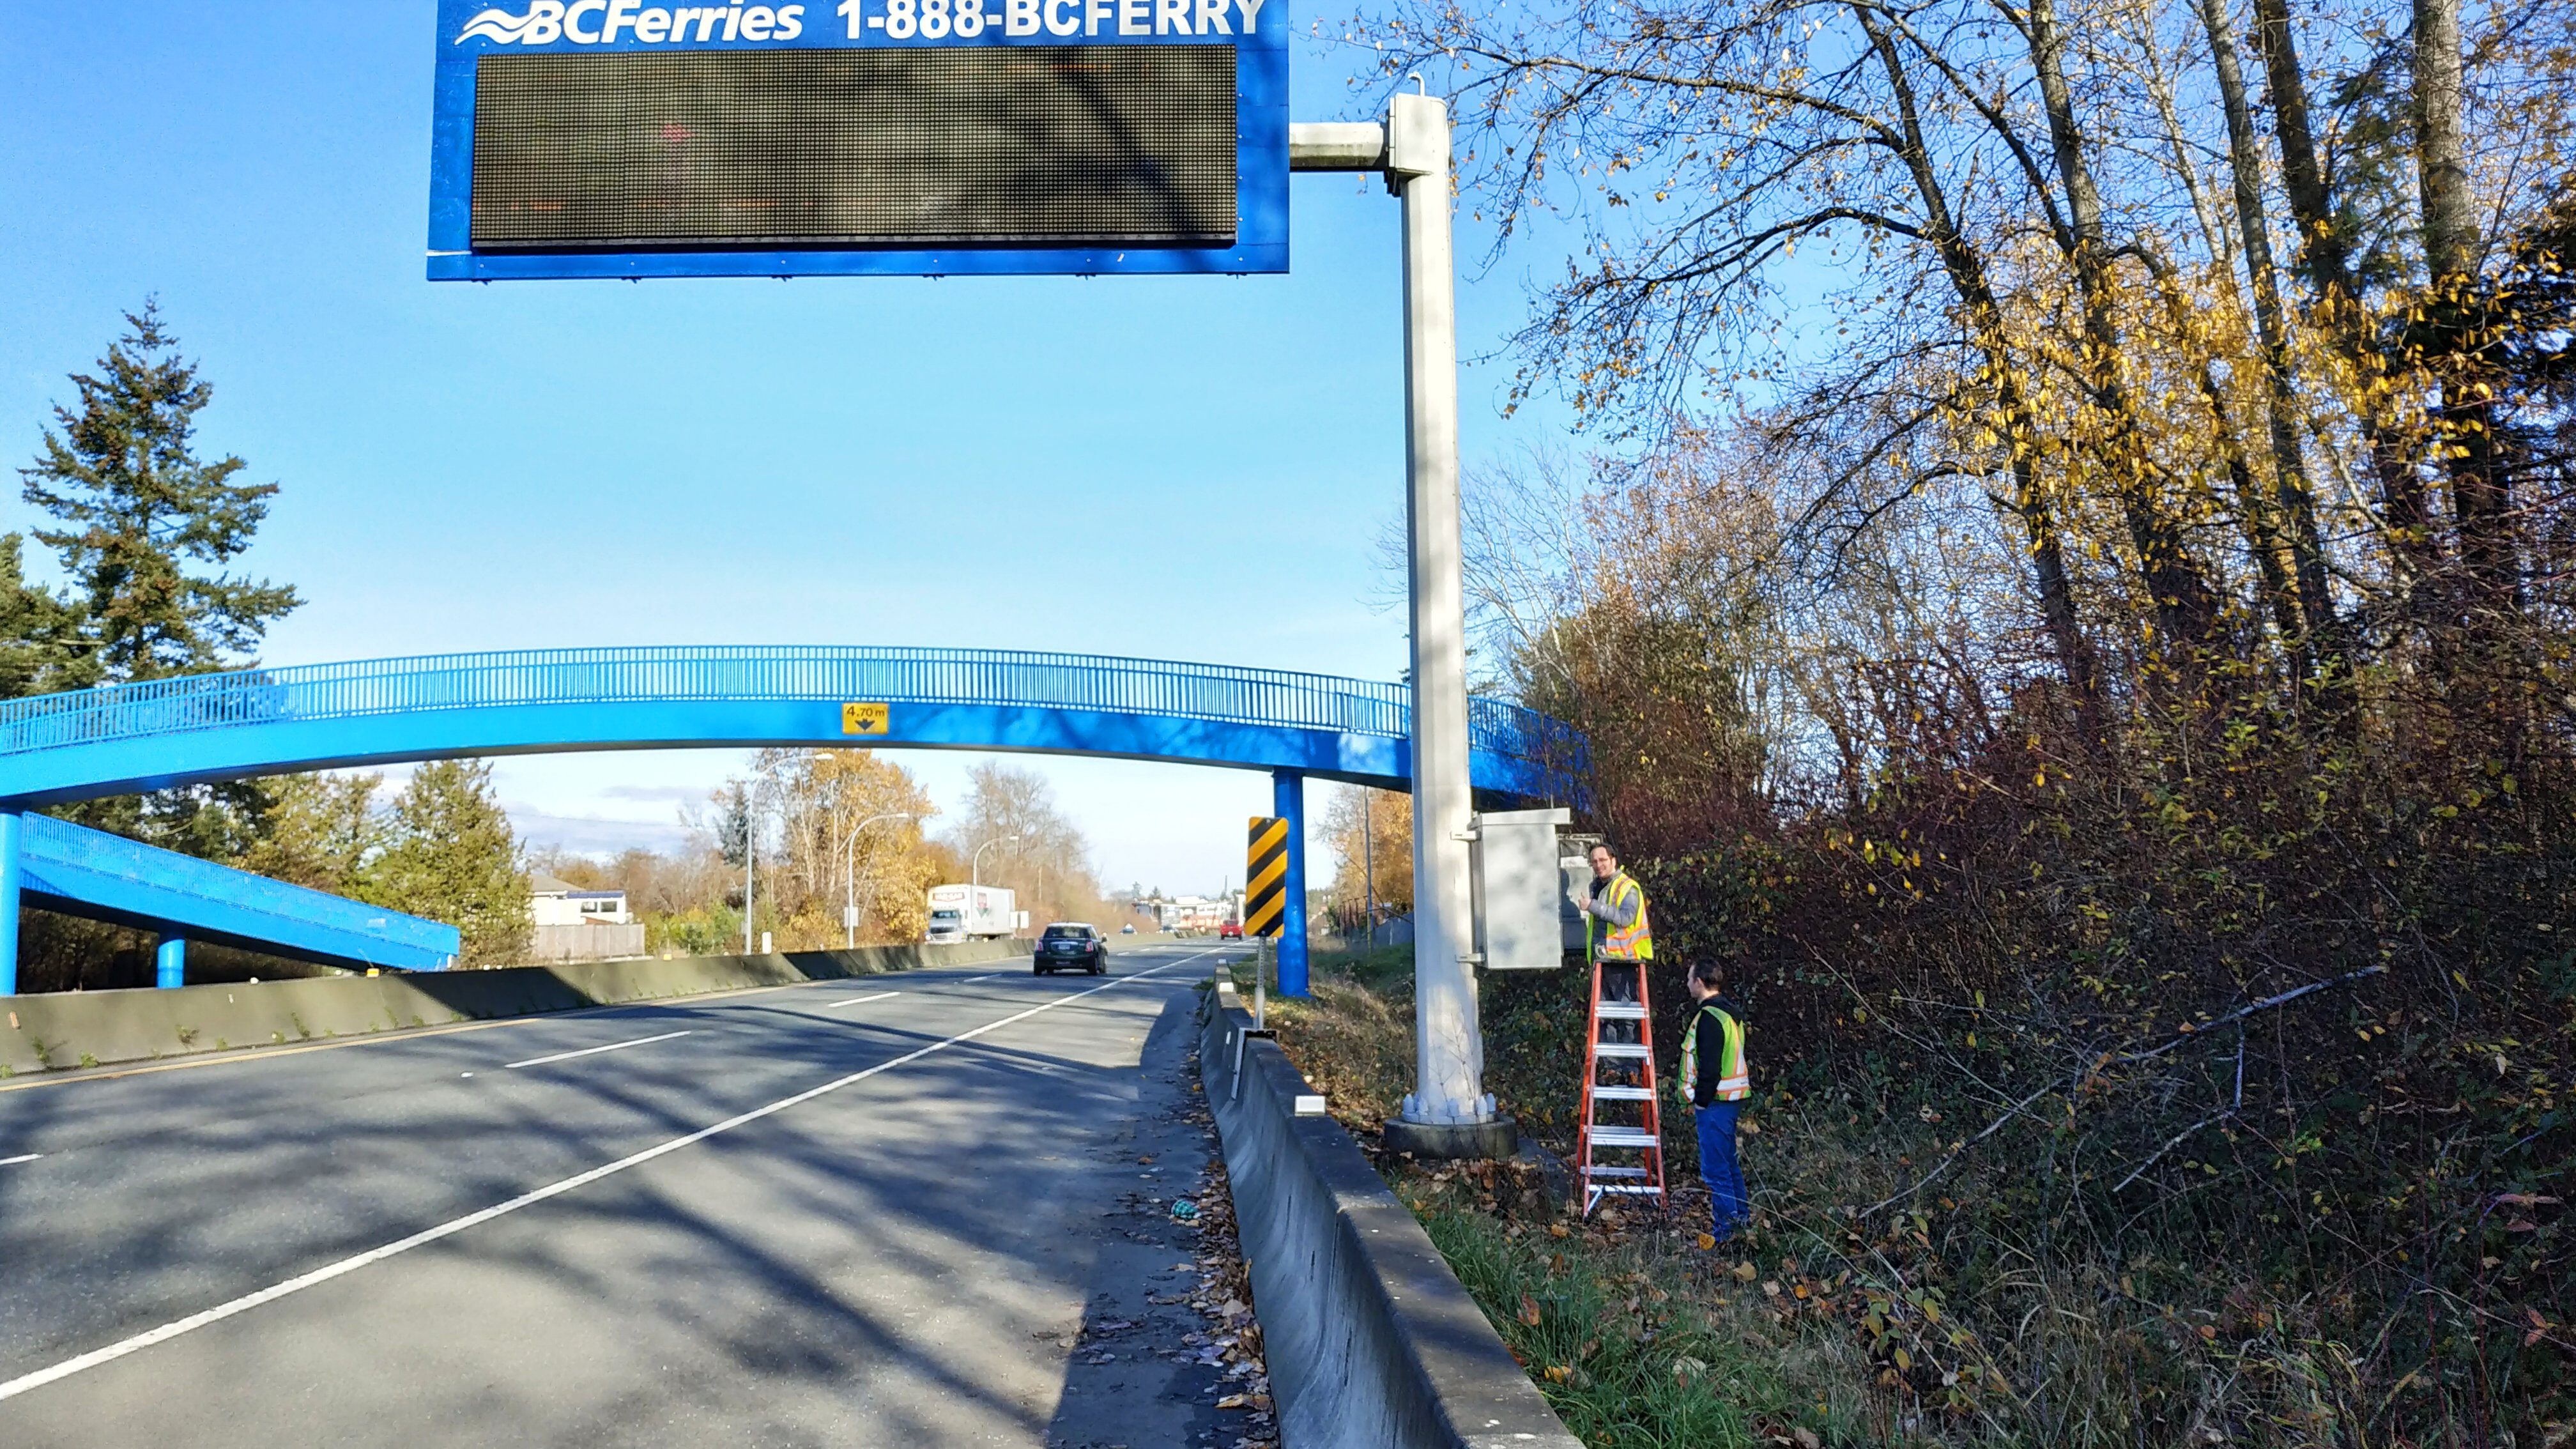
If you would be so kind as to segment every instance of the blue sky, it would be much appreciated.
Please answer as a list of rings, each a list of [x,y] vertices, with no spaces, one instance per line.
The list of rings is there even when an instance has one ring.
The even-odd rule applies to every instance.
[[[430,2],[95,3],[11,5],[0,83],[0,460],[32,458],[48,409],[149,293],[218,387],[202,440],[284,487],[248,569],[298,586],[309,603],[272,633],[266,660],[302,663],[416,652],[587,644],[849,642],[1066,649],[1396,677],[1405,663],[1402,619],[1382,608],[1376,537],[1403,509],[1396,207],[1372,179],[1322,175],[1294,180],[1294,273],[1280,278],[941,279],[432,284],[422,280],[433,18]],[[1240,818],[1268,809],[1265,776],[1038,757],[1093,844],[1104,881],[1203,889],[1240,870]],[[672,843],[678,809],[740,763],[732,752],[527,757],[502,763],[502,791],[530,842],[593,849]],[[1463,375],[1469,462],[1535,438],[1548,413],[1501,419],[1507,364]],[[1356,115],[1347,52],[1303,42],[1294,53],[1297,119]],[[1526,257],[1463,290],[1464,350],[1485,351],[1521,317]],[[955,801],[971,756],[902,755],[942,803]],[[0,528],[32,524],[12,487],[0,490]]]

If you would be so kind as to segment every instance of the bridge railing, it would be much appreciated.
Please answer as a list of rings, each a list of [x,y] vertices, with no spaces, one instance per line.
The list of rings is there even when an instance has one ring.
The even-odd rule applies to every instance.
[[[1411,691],[1402,685],[1285,671],[1060,653],[858,646],[656,646],[469,653],[192,675],[0,702],[0,755],[249,726],[455,709],[658,701],[803,700],[1038,707],[1154,715],[1396,738],[1406,735]],[[1476,748],[1562,766],[1573,734],[1561,723],[1502,700],[1471,699],[1471,740]]]

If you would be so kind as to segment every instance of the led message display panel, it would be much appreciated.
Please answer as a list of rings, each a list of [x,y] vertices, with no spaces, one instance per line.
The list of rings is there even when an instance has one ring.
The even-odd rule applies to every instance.
[[[650,7],[633,0],[530,0],[518,11],[442,0],[429,268],[432,278],[1027,272],[1249,272],[1286,270],[1285,7],[1276,0],[845,0],[837,6]]]
[[[1236,233],[1235,57],[1230,47],[1079,47],[801,51],[750,54],[485,55],[477,66],[471,237],[475,249],[920,243],[1231,245]]]

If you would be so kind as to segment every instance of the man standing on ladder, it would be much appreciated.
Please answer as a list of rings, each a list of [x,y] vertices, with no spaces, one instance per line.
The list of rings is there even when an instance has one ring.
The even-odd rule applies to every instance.
[[[1575,896],[1574,905],[1586,915],[1588,960],[1651,961],[1654,955],[1645,896],[1635,879],[1622,870],[1607,842],[1592,845],[1589,858],[1594,875],[1588,894]]]
[[[1683,1101],[1692,1107],[1696,1121],[1702,1176],[1711,1194],[1713,1247],[1750,1222],[1750,1204],[1738,1157],[1737,1130],[1741,1102],[1750,1095],[1744,1028],[1739,1011],[1723,995],[1723,968],[1717,961],[1703,958],[1692,965],[1685,982],[1697,1007],[1684,1032],[1677,1089]]]
[[[1609,846],[1595,844],[1589,854],[1594,880],[1569,888],[1569,899],[1585,916],[1591,981],[1584,1082],[1578,1117],[1575,1170],[1581,1187],[1580,1211],[1587,1215],[1607,1197],[1618,1196],[1665,1205],[1664,1155],[1653,1060],[1647,973],[1654,954],[1645,894],[1636,881],[1621,870]],[[1614,1154],[1638,1154],[1632,1162]]]
[[[1588,854],[1594,877],[1587,895],[1575,897],[1574,904],[1586,916],[1587,960],[1592,963],[1613,962],[1628,964],[1653,961],[1654,952],[1646,898],[1641,886],[1621,868],[1607,842],[1594,844]],[[1610,973],[1602,979],[1606,999],[1624,1003],[1636,1002],[1637,983],[1628,979],[1626,973]],[[1644,1043],[1643,1023],[1614,1022],[1604,1023],[1604,1041]],[[1620,1075],[1634,1081],[1635,1073],[1632,1068]]]

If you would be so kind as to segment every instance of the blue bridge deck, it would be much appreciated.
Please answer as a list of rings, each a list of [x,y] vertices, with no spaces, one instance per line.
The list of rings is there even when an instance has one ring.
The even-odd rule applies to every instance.
[[[1272,670],[1050,653],[839,646],[614,648],[449,655],[189,676],[0,703],[0,802],[37,805],[246,776],[449,757],[576,750],[826,744],[1075,753],[1298,773],[1398,790],[1409,789],[1409,689],[1401,685]],[[1476,788],[1516,798],[1560,798],[1580,741],[1562,724],[1504,701],[1471,702],[1472,775]],[[885,704],[883,734],[857,734],[845,727],[844,704]]]
[[[1292,850],[1302,856],[1302,782],[1309,776],[1402,791],[1411,788],[1408,686],[1275,670],[1056,653],[851,646],[677,646],[458,654],[196,675],[0,702],[0,995],[14,990],[19,896],[164,932],[163,980],[177,980],[179,942],[189,933],[318,959],[418,966],[455,953],[453,930],[103,837],[78,840],[27,809],[72,801],[262,775],[462,757],[593,750],[769,746],[968,749],[1093,755],[1265,771],[1277,781],[1276,813],[1298,820]],[[1471,784],[1489,796],[1520,803],[1566,801],[1582,764],[1582,739],[1565,724],[1503,700],[1470,700]],[[1302,944],[1304,900],[1296,899],[1287,927]]]

